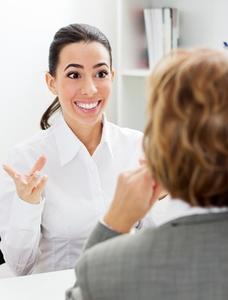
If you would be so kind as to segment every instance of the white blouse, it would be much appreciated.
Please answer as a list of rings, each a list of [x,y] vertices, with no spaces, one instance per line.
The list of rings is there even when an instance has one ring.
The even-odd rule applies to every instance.
[[[65,122],[61,115],[50,128],[37,134],[27,141],[17,146],[12,150],[7,163],[20,172],[25,173],[29,171],[38,157],[43,153],[48,160],[42,172],[48,176],[48,181],[45,189],[44,200],[39,204],[30,204],[18,198],[12,179],[1,169],[0,174],[0,224],[1,248],[7,263],[14,272],[19,275],[73,268],[80,254],[83,245],[96,223],[105,213],[113,197],[118,174],[123,171],[132,169],[138,166],[138,161],[142,154],[141,144],[142,138],[142,133],[135,130],[119,127],[103,119],[103,131],[101,141],[93,155],[90,155],[85,147],[76,137]]]

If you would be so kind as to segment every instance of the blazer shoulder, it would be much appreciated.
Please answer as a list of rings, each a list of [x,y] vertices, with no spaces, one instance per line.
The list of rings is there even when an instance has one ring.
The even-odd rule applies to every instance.
[[[155,235],[157,230],[156,228],[149,228],[134,234],[125,234],[111,238],[93,246],[85,251],[78,262],[76,270],[79,272],[86,267],[88,272],[89,269],[98,268],[104,266],[106,263],[110,265],[113,263],[118,265],[121,262],[127,261],[131,256],[134,257],[138,254],[149,251],[150,246]]]
[[[127,283],[135,280],[135,272],[140,269],[140,266],[143,265],[151,259],[151,245],[155,230],[153,229],[147,229],[132,235],[128,234],[126,235],[122,235],[100,243],[85,251],[79,260],[76,267],[76,274],[78,286],[80,286],[83,296],[86,295],[90,300],[90,291],[93,291],[93,295],[94,299],[99,299],[101,292],[105,299],[114,299],[109,293],[116,290],[116,288],[125,290],[129,287]]]

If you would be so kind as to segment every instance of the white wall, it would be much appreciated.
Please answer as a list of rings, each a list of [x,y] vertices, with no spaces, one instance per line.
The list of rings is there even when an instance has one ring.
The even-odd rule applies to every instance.
[[[6,158],[8,150],[12,145],[29,137],[39,129],[39,121],[42,114],[54,98],[45,86],[44,75],[48,67],[48,50],[54,34],[59,28],[70,23],[81,22],[97,26],[107,35],[114,47],[114,57],[115,55],[115,19],[116,15],[115,6],[115,1],[111,0],[45,0],[34,1],[30,0],[7,0],[1,1],[0,16],[0,86],[1,88],[0,101],[0,162]],[[110,106],[114,120],[115,118],[115,112],[114,107]],[[110,11],[109,15],[106,11]]]

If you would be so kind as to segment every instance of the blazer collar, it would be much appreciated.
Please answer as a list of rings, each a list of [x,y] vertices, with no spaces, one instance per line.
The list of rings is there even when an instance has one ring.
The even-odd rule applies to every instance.
[[[219,212],[215,213],[209,213],[198,215],[200,214],[191,215],[178,218],[171,221],[161,226],[161,227],[168,226],[172,226],[172,227],[176,226],[185,225],[189,225],[199,223],[216,222],[227,221],[228,223],[228,212]]]

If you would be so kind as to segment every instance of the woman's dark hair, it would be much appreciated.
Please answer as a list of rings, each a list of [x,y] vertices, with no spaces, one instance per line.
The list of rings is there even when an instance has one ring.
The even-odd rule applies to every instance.
[[[112,52],[110,44],[106,36],[97,28],[93,26],[86,24],[71,24],[65,27],[64,27],[57,31],[51,44],[49,50],[49,72],[52,76],[56,76],[56,70],[59,60],[59,56],[62,49],[67,45],[73,43],[85,42],[86,43],[93,42],[97,42],[103,45],[107,50],[109,54],[110,60],[110,68],[112,68]],[[49,120],[52,115],[58,110],[60,109],[60,104],[57,96],[52,104],[47,109],[42,116],[40,123],[41,129],[45,130],[50,127]]]

